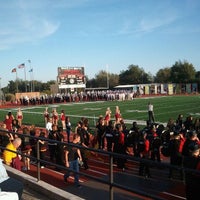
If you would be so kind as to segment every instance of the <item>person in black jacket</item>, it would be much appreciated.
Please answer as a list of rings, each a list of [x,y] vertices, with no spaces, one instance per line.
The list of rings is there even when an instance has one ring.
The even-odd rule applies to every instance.
[[[182,153],[183,156],[188,156],[190,154],[189,149],[188,147],[193,144],[195,145],[196,144],[199,142],[199,138],[197,136],[197,132],[194,130],[189,130],[191,131],[187,132],[186,136],[186,140],[183,146]]]
[[[132,124],[132,127],[130,129],[128,134],[127,135],[127,144],[130,148],[131,145],[133,149],[133,152],[134,156],[138,157],[139,156],[138,153],[137,147],[140,135],[140,132],[137,122],[134,121]]]
[[[106,125],[105,127],[105,121],[106,123],[110,123],[108,122],[110,121],[106,122],[102,116],[100,116],[96,125],[97,136],[98,146],[99,149],[104,149],[104,145],[105,133],[105,129]]]
[[[199,144],[191,143],[190,144],[188,147],[188,156],[184,156],[183,164],[185,171],[185,186],[186,198],[187,200],[191,200],[198,199],[199,194],[200,182],[200,174],[198,173],[200,169],[200,148]],[[189,171],[192,170],[194,171]]]
[[[88,127],[84,124],[86,123],[82,123],[82,125],[81,130],[79,134],[80,134],[80,143],[82,146],[87,148],[88,146],[89,148],[90,136],[88,131]],[[87,154],[87,149],[84,149],[82,148],[80,149],[83,163],[84,168],[87,170],[89,167],[88,168],[88,164],[87,160],[88,160],[87,156],[86,152]]]
[[[108,124],[105,128],[105,134],[107,145],[107,151],[112,151],[113,139],[113,133],[114,129],[113,122],[111,119],[108,123]]]
[[[182,155],[180,151],[180,147],[181,141],[180,135],[178,130],[175,130],[172,136],[172,138],[169,143],[170,160],[170,164],[173,165],[180,167],[182,167]],[[175,169],[171,168],[170,167],[169,178],[174,178],[174,170]],[[181,169],[180,173],[182,181],[183,179],[183,171]]]
[[[56,144],[58,130],[58,126],[55,124],[52,125],[52,130],[50,130],[48,135],[48,139],[52,140],[48,142],[48,146],[50,157],[50,161],[53,162],[55,161],[56,157],[57,143]]]
[[[160,162],[161,160],[160,156],[160,152],[161,144],[162,144],[161,139],[158,135],[156,131],[156,128],[153,128],[152,131],[152,139],[150,141],[151,156],[151,160]]]

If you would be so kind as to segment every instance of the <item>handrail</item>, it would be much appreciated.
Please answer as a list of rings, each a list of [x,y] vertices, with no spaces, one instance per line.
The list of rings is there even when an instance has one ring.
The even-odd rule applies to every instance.
[[[70,172],[77,173],[84,176],[97,181],[108,185],[109,187],[109,200],[113,200],[113,189],[114,187],[138,194],[149,198],[160,200],[164,199],[160,197],[159,196],[147,193],[145,191],[134,189],[136,188],[130,188],[126,186],[115,183],[113,177],[113,157],[119,157],[133,161],[139,162],[141,161],[146,164],[150,164],[152,166],[178,170],[189,171],[200,175],[200,172],[196,170],[186,168],[168,164],[168,163],[157,162],[150,160],[141,159],[141,158],[128,155],[119,154],[98,149],[91,148],[87,148],[76,144],[57,141],[46,138],[37,137],[29,135],[23,135],[24,137],[28,137],[33,138],[37,140],[41,139],[48,142],[53,142],[58,144],[67,145],[68,145],[82,149],[86,149],[91,152],[95,152],[99,154],[107,155],[109,158],[109,180],[104,180],[100,178],[92,176],[88,174],[81,172],[76,172],[65,167],[45,160],[41,160],[40,158],[39,147],[39,142],[37,142],[37,158],[36,158],[32,156],[26,155],[21,152],[17,152],[21,155],[37,161],[37,180],[40,181],[40,163],[41,161],[46,164],[57,167],[57,168],[70,171]],[[8,149],[7,149],[0,144],[0,149],[12,151]],[[16,134],[22,136],[22,134],[20,133],[9,132],[9,133],[14,134]],[[7,132],[9,131],[0,130],[2,132]]]

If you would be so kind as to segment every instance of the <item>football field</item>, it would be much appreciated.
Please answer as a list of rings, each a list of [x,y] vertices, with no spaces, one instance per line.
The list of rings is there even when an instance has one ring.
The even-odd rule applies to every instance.
[[[85,117],[89,119],[90,126],[93,127],[97,120],[100,115],[105,115],[106,108],[110,107],[112,114],[112,119],[114,120],[115,107],[119,106],[122,116],[128,128],[132,123],[133,121],[137,121],[139,125],[145,125],[148,118],[147,107],[149,101],[154,105],[155,122],[160,123],[166,124],[170,118],[176,120],[179,114],[183,114],[185,120],[188,115],[192,115],[194,119],[200,117],[200,95],[196,95],[190,96],[184,95],[186,96],[164,96],[146,97],[136,98],[132,100],[122,101],[108,101],[86,102],[76,102],[55,104],[28,106],[12,106],[8,108],[1,107],[0,112],[0,121],[4,121],[6,115],[10,110],[15,117],[18,107],[21,107],[24,117],[23,124],[29,125],[33,124],[40,127],[45,127],[44,123],[43,112],[47,106],[50,113],[54,107],[60,115],[62,109],[65,111],[66,115],[70,117],[73,129],[75,127],[77,122],[82,118],[80,117]]]

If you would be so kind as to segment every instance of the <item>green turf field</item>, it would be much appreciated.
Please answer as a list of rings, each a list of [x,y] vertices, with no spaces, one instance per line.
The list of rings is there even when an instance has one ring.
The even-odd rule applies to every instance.
[[[183,114],[185,120],[187,116],[191,115],[195,118],[200,117],[200,95],[195,95],[193,96],[165,96],[155,97],[137,98],[133,100],[129,101],[119,101],[97,102],[91,102],[69,103],[61,104],[41,105],[22,107],[24,117],[23,124],[29,125],[34,124],[37,126],[44,127],[43,113],[47,105],[49,112],[51,112],[53,107],[57,107],[57,111],[60,115],[61,110],[64,109],[66,114],[70,116],[72,127],[75,127],[76,124],[83,116],[88,118],[90,123],[91,128],[95,124],[99,115],[105,115],[106,108],[110,107],[112,111],[114,118],[115,107],[117,104],[120,108],[122,116],[129,127],[132,122],[136,120],[139,122],[144,123],[147,119],[148,116],[147,111],[147,105],[150,100],[154,106],[155,120],[159,123],[165,123],[171,118],[176,119],[179,114]],[[15,117],[17,108],[11,108],[0,108],[0,121],[4,120],[6,114],[11,111]]]

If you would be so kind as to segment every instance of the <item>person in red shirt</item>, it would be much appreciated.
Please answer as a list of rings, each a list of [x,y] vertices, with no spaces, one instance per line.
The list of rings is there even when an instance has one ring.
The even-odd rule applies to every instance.
[[[66,124],[65,120],[66,118],[65,111],[63,110],[61,110],[60,118],[63,130],[66,130]]]
[[[139,158],[145,159],[149,159],[150,143],[148,139],[147,138],[147,132],[142,132],[140,136],[140,138],[138,144],[138,155],[141,157]],[[149,164],[144,162],[141,160],[139,167],[139,175],[141,176],[145,176],[146,178],[151,177],[150,172]]]
[[[10,112],[9,111],[5,118],[4,123],[6,124],[6,128],[8,131],[12,131],[12,122],[14,118],[13,114]]]

